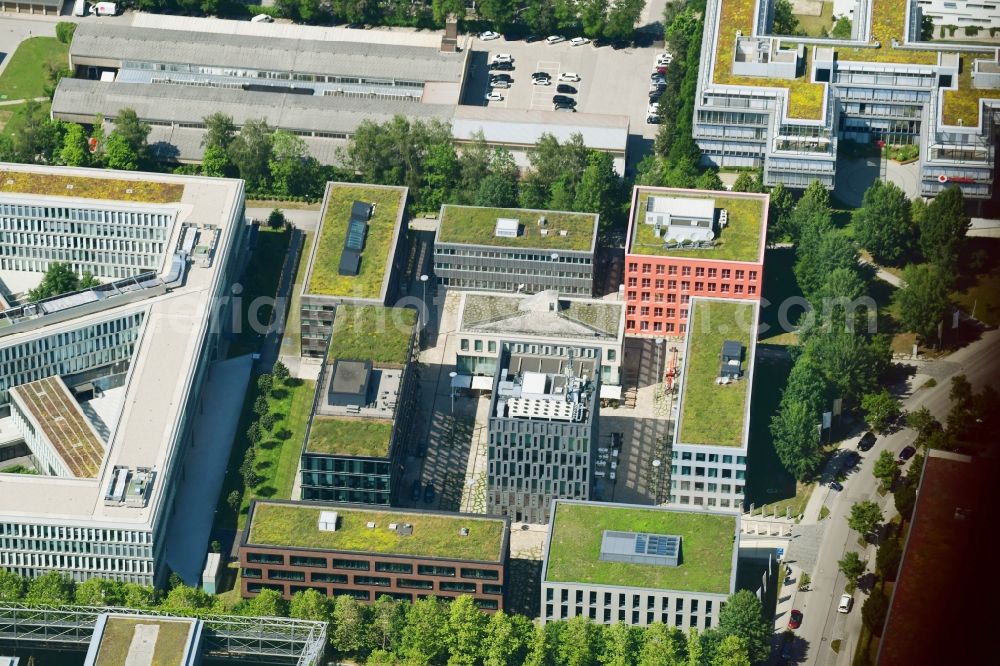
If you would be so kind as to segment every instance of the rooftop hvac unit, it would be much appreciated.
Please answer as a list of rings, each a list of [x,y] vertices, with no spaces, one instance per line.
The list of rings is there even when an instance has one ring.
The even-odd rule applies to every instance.
[[[367,529],[375,529],[376,527],[376,523],[374,522],[367,522],[366,525]]]
[[[560,236],[567,236],[569,232],[567,231],[569,230],[560,230],[559,233]]]
[[[337,528],[338,513],[335,511],[321,511],[318,520],[318,527],[319,531],[330,532],[335,532]]]
[[[396,531],[398,527],[398,524],[393,522],[394,523],[389,523],[388,528],[391,531]]]
[[[540,230],[540,235],[544,237],[548,235],[548,230],[543,228],[543,229]]]

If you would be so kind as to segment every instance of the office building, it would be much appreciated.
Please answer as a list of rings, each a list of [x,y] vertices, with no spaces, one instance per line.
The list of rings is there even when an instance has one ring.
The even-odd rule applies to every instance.
[[[619,399],[621,395],[621,366],[625,320],[623,303],[593,299],[560,298],[555,290],[547,290],[530,296],[465,292],[460,294],[457,336],[458,340],[455,364],[459,374],[470,377],[470,388],[492,388],[503,339],[514,339],[536,345],[542,354],[565,357],[571,348],[579,358],[584,354],[584,348],[597,347],[600,351],[600,398],[605,399]]]
[[[293,502],[254,501],[239,549],[242,596],[253,597],[263,589],[277,590],[286,600],[298,591],[314,589],[328,596],[348,595],[368,604],[383,596],[409,602],[432,595],[440,599],[453,599],[460,595],[471,595],[479,608],[489,612],[503,609],[510,524],[508,519],[493,516],[410,510],[370,510],[352,506]]]
[[[301,343],[303,356],[321,358],[326,352],[336,307],[341,304],[384,305],[392,302],[405,254],[406,233],[403,222],[408,192],[407,188],[401,187],[331,182],[327,184],[318,227],[309,257],[301,294]]]
[[[389,505],[401,479],[415,407],[417,379],[411,363],[415,344],[416,310],[370,306],[341,305],[337,309],[326,360],[319,375],[313,412],[307,427],[301,458],[301,499],[367,504]]]
[[[815,179],[832,189],[844,141],[919,145],[919,188],[922,196],[933,196],[944,188],[958,184],[967,198],[990,199],[993,187],[1000,88],[997,46],[960,43],[941,40],[919,44],[920,3],[859,0],[852,6],[853,37],[846,40],[789,38],[770,35],[775,0],[763,0],[758,4],[726,0],[709,0],[706,9],[693,132],[707,166],[763,168],[764,184],[804,188]]]
[[[768,195],[661,188],[636,187],[632,196],[631,219],[626,241],[624,298],[626,305],[626,334],[661,337],[683,337],[687,330],[692,297],[714,297],[760,301],[763,282],[763,267],[767,228]]]
[[[669,499],[672,504],[715,510],[739,510],[743,503],[749,441],[749,420],[753,378],[758,310],[755,302],[699,298],[692,301],[692,318],[685,345],[674,433],[669,484]]]
[[[230,323],[228,290],[240,274],[249,251],[242,181],[170,175],[6,164],[0,170],[0,240],[5,253],[0,269],[0,290],[8,307],[0,313],[0,432],[21,434],[0,444],[28,448],[37,474],[2,474],[0,484],[0,566],[30,578],[58,570],[80,582],[94,575],[151,586],[166,582],[165,538],[186,451],[193,445],[193,429],[203,402],[203,386]],[[100,268],[105,281],[97,286],[32,302],[28,295],[54,261],[66,262],[78,271]]]
[[[594,347],[580,349],[566,348],[563,357],[539,344],[516,341],[502,341],[490,404],[489,421],[487,512],[511,517],[514,522],[546,523],[553,498],[590,499],[599,419],[600,350]]]
[[[701,632],[717,626],[721,607],[735,590],[739,544],[739,514],[609,503],[554,500],[542,570],[541,603],[542,623],[582,616],[604,624],[625,623],[634,626],[647,626],[657,621],[685,632],[693,628]]]
[[[483,290],[514,293],[533,293],[553,289],[564,295],[591,296],[593,291],[593,269],[598,227],[598,214],[445,205],[441,208],[439,225],[434,248],[434,272],[442,285],[463,290]]]
[[[988,31],[992,29],[1000,29],[1000,5],[993,0],[917,0],[921,15],[932,20],[936,28],[948,25],[957,26],[963,36],[970,36],[965,33],[965,28],[970,27],[977,28],[982,32],[977,34],[994,36]]]

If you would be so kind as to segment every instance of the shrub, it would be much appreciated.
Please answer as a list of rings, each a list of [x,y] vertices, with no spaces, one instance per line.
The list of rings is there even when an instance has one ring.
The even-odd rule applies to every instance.
[[[64,44],[69,44],[72,40],[74,34],[78,24],[71,22],[58,22],[56,25],[56,34],[58,41]]]
[[[965,26],[964,31],[966,36],[977,36],[980,31],[980,26],[975,26],[969,25],[971,26]]]

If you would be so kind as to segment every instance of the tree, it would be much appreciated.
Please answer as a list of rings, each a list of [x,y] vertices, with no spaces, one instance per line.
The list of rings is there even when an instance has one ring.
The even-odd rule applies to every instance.
[[[841,232],[832,229],[822,231],[815,243],[807,244],[805,235],[796,250],[797,260],[794,269],[797,282],[807,299],[813,300],[829,274],[840,268],[857,270],[857,251],[852,241]]]
[[[148,157],[148,150],[147,141],[151,128],[150,124],[140,121],[134,109],[128,108],[122,108],[114,122],[115,128],[113,132],[124,138],[128,145],[138,158],[139,164],[145,164]]]
[[[772,33],[778,35],[794,35],[798,33],[799,23],[797,18],[794,14],[794,10],[789,0],[776,0],[774,7],[773,14]]]
[[[518,198],[517,181],[505,176],[489,173],[480,183],[475,192],[474,204],[478,206],[504,208],[517,206]]]
[[[59,155],[59,161],[63,164],[69,166],[86,166],[90,160],[90,154],[88,144],[88,138],[82,125],[74,123],[70,123],[67,128]]]
[[[11,571],[4,569],[0,569],[0,601],[20,601],[25,595],[27,588],[27,583],[24,578]]]
[[[433,664],[441,660],[447,652],[449,619],[447,606],[433,595],[413,602],[407,615],[407,621],[401,637],[402,655],[408,663],[419,664]]]
[[[770,651],[769,642],[773,624],[764,618],[762,604],[755,594],[747,590],[741,590],[730,596],[720,613],[718,628],[723,636],[740,636],[746,641],[747,653],[754,662],[766,660]]]
[[[876,636],[881,636],[888,611],[888,602],[885,597],[881,592],[877,590],[867,598],[862,607],[862,620],[866,627]]]
[[[126,583],[123,587],[123,591],[124,605],[130,608],[135,608],[139,609],[152,607],[157,602],[156,592],[152,587],[140,585],[135,583]]]
[[[917,483],[908,477],[897,484],[893,491],[894,504],[899,514],[906,520],[910,519],[915,507]]]
[[[259,376],[257,380],[257,387],[259,392],[267,394],[272,390],[273,382],[273,377],[269,374],[266,373]]]
[[[479,17],[491,24],[495,30],[502,31],[511,25],[514,19],[515,5],[507,0],[480,0],[476,4],[476,9]]]
[[[280,209],[276,208],[269,213],[267,223],[269,228],[277,230],[283,229],[286,225],[286,219],[284,214]]]
[[[227,505],[235,512],[239,510],[241,502],[241,493],[237,490],[232,490],[227,496]]]
[[[747,640],[741,636],[732,634],[724,637],[719,643],[716,649],[714,657],[712,661],[712,666],[751,666],[753,661],[748,654]]]
[[[887,490],[891,487],[897,473],[897,467],[895,459],[891,451],[884,450],[880,454],[873,467],[872,473],[875,478],[879,480],[882,489]]]
[[[701,666],[701,662],[703,651],[700,634],[696,628],[691,628],[688,633],[687,646],[687,662],[688,666]]]
[[[948,287],[949,281],[939,266],[930,264],[911,264],[904,269],[903,274],[904,286],[895,293],[895,300],[899,309],[899,320],[904,329],[914,332],[924,343],[937,336],[938,327],[944,320],[951,306],[948,296]]]
[[[919,241],[922,254],[930,262],[937,265],[941,269],[942,277],[949,277],[954,275],[958,266],[959,254],[967,231],[971,223],[970,218],[966,215],[963,195],[960,187],[949,187],[937,195],[929,204],[919,220]]]
[[[832,227],[832,220],[830,208],[830,198],[829,191],[818,181],[813,180],[808,186],[789,217],[787,224],[787,233],[796,242],[804,231],[804,227],[810,222],[821,232]]]
[[[43,107],[41,103],[33,99],[25,102],[21,109],[18,131],[13,134],[10,150],[18,162],[30,163],[37,162],[49,163],[54,155],[63,146],[63,136],[66,124],[61,121],[50,119],[47,107]]]
[[[912,222],[910,201],[896,184],[876,179],[864,194],[862,206],[851,215],[856,239],[880,264],[898,265],[908,253],[915,236],[915,229]]]
[[[640,19],[645,5],[645,0],[616,0],[609,8],[603,31],[604,37],[614,40],[627,40],[632,38],[636,25]]]
[[[29,604],[62,605],[72,603],[75,596],[75,584],[70,578],[59,572],[51,571],[30,581],[24,600]]]
[[[276,416],[272,413],[266,413],[261,416],[259,421],[262,431],[271,431],[276,421]]]
[[[885,433],[890,425],[900,416],[901,410],[899,401],[888,392],[885,388],[876,393],[869,393],[862,396],[861,407],[871,428],[880,433]]]
[[[464,18],[465,12],[465,8],[463,0],[432,0],[432,12],[435,24],[442,27],[449,15],[453,15],[458,19]]]
[[[606,15],[609,5],[608,0],[579,0],[578,4],[579,10],[579,17],[582,27],[584,35],[591,38],[595,38],[601,35],[605,25]]]
[[[576,191],[573,211],[598,213],[603,223],[608,226],[615,216],[617,204],[618,177],[614,169],[612,154],[601,151],[592,151],[588,158],[588,162]]]
[[[599,652],[600,628],[587,617],[583,616],[576,616],[566,621],[562,627],[556,652],[557,660],[560,666],[591,666],[596,664],[596,657]]]
[[[139,154],[134,151],[125,138],[115,130],[112,131],[104,145],[104,160],[107,167],[111,169],[135,171],[139,169],[141,158]]]
[[[560,624],[555,623],[546,623],[548,624],[535,626],[529,638],[527,652],[523,666],[553,666],[552,656],[557,637],[555,632],[559,631]]]
[[[258,594],[247,601],[244,607],[244,612],[248,615],[256,617],[284,617],[288,615],[289,608],[287,603],[282,597],[281,593],[275,590],[266,588],[261,590]]]
[[[446,631],[447,646],[449,654],[448,666],[474,666],[479,662],[482,655],[482,646],[487,620],[486,616],[477,608],[471,596],[463,595],[451,602],[448,612]]]
[[[774,447],[782,464],[797,480],[804,481],[812,476],[821,459],[817,414],[805,404],[783,398],[778,411],[771,420],[770,431],[774,439]]]
[[[423,181],[419,194],[421,209],[437,212],[443,203],[450,199],[450,193],[458,183],[460,171],[458,157],[453,142],[438,142],[428,146],[426,155],[423,160]]]
[[[237,129],[232,117],[221,112],[217,112],[203,118],[206,130],[201,143],[206,149],[211,148],[218,148],[224,151],[228,150],[237,133]]]
[[[80,279],[68,264],[55,262],[50,264],[38,286],[28,292],[28,301],[38,301],[55,296],[75,291],[80,290]]]
[[[863,501],[853,504],[848,519],[848,523],[849,527],[863,535],[871,533],[883,519],[882,511],[874,501]]]
[[[851,39],[852,33],[852,24],[850,19],[846,15],[838,18],[835,23],[830,34],[831,38],[847,40]]]
[[[254,120],[250,119],[244,124],[239,133],[232,141],[229,147],[229,155],[232,162],[236,167],[240,177],[246,181],[249,190],[256,191],[267,185],[269,174],[269,166],[272,149],[272,129],[264,119]]]
[[[770,206],[768,224],[769,243],[773,243],[791,235],[788,229],[788,219],[795,207],[794,200],[790,190],[780,182],[770,191]]]
[[[514,614],[508,614],[501,610],[491,616],[486,626],[483,642],[483,666],[517,666],[523,663],[528,639],[533,629],[533,625],[525,616]]]
[[[122,583],[101,578],[91,578],[75,586],[75,603],[80,605],[93,606],[121,606],[124,602],[124,592]]]
[[[271,374],[274,380],[283,383],[287,381],[290,375],[288,367],[281,361],[277,360],[273,366]]]
[[[288,606],[288,616],[292,618],[308,620],[329,622],[331,615],[331,602],[328,597],[314,589],[296,592],[292,597]]]
[[[902,556],[902,547],[898,538],[891,538],[880,544],[876,552],[876,567],[878,571],[887,581],[895,581]]]
[[[368,638],[368,643],[371,648],[394,651],[398,648],[400,637],[406,621],[406,612],[408,605],[393,599],[385,594],[378,597],[371,610],[369,625],[370,630]]]
[[[619,622],[604,629],[603,648],[599,656],[599,662],[604,666],[634,666],[636,661],[642,632],[639,628],[627,625],[623,622]]]
[[[233,168],[229,155],[226,149],[218,146],[210,146],[204,149],[202,160],[202,175],[214,177],[225,177],[230,175]]]
[[[269,409],[269,403],[266,397],[260,394],[255,400],[253,406],[253,412],[259,416],[268,413]]]
[[[684,635],[675,627],[669,627],[661,622],[656,622],[647,626],[642,638],[643,642],[639,652],[637,666],[682,666],[683,660]]]
[[[859,300],[866,294],[866,285],[855,268],[842,268],[835,269],[825,277],[823,284],[814,295],[811,305],[817,314],[822,313],[821,325],[846,328],[851,331],[862,332],[866,330],[870,314],[869,307],[866,301]]]
[[[737,192],[751,192],[758,193],[764,191],[760,172],[756,171],[751,172],[747,171],[742,171],[738,176],[732,187],[732,191]]]
[[[322,170],[317,160],[309,154],[308,147],[302,138],[286,130],[277,130],[271,136],[271,147],[267,163],[271,178],[272,185],[279,194],[291,196],[299,196],[307,194],[315,194],[318,190]]]
[[[77,26],[77,24],[72,22],[65,22],[61,21],[56,24],[56,35],[57,39],[60,43],[67,44],[71,42]]]
[[[917,445],[923,445],[926,438],[930,436],[932,432],[941,429],[941,425],[933,415],[928,408],[925,406],[906,414],[906,423],[908,427],[917,431]]]
[[[838,561],[838,568],[848,580],[849,584],[854,585],[859,577],[865,572],[866,564],[857,552],[851,551],[846,553],[843,558]]]
[[[161,609],[180,614],[187,614],[198,610],[211,608],[213,598],[202,590],[181,583],[174,586],[168,593],[161,606]]]
[[[347,595],[340,595],[335,598],[332,613],[332,621],[330,633],[330,643],[339,654],[347,655],[356,653],[363,644],[364,632],[366,624],[366,614],[364,608],[353,598]]]
[[[695,183],[695,189],[722,191],[726,189],[719,176],[717,171],[713,169],[708,169],[699,175]]]

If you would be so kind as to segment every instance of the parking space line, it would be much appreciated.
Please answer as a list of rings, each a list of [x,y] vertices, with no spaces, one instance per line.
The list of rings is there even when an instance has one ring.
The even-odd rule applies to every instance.
[[[532,83],[533,88],[532,97],[530,105],[530,109],[545,109],[551,106],[551,98],[553,86],[536,86]],[[561,72],[561,61],[539,60],[534,71],[544,71],[551,74],[555,84],[558,80],[559,75]]]

